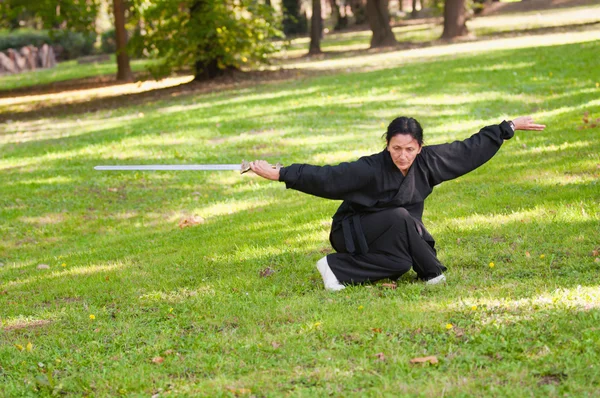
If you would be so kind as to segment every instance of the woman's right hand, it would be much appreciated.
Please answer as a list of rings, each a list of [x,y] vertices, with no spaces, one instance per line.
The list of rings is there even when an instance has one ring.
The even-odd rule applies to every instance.
[[[523,117],[519,117],[512,120],[512,121],[515,126],[515,130],[529,130],[540,131],[544,130],[546,126],[541,124],[536,124],[531,116],[525,116]]]
[[[266,161],[262,160],[255,160],[254,162],[250,162],[250,167],[253,172],[262,177],[270,180],[277,181],[279,180],[280,173],[279,168],[275,168]]]

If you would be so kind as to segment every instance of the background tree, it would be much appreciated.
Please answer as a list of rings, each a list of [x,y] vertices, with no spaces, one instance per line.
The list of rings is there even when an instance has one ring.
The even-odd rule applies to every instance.
[[[366,7],[365,0],[349,0],[349,4],[355,19],[355,24],[360,25],[367,22]]]
[[[321,4],[321,0],[312,0],[312,11],[311,22],[310,37],[311,37],[309,50],[309,54],[317,54],[321,53],[320,42],[323,28],[322,17]]]
[[[283,0],[281,1],[283,15],[282,24],[283,33],[287,36],[292,35],[300,35],[308,33],[306,14],[301,13],[301,4],[300,0]]]
[[[190,0],[155,2],[147,2],[143,0],[135,0],[140,18],[144,19],[144,32],[131,40],[133,47],[138,49],[142,48],[148,56],[157,60],[149,69],[155,77],[165,76],[175,70],[191,68],[196,80],[207,80],[223,75],[226,71],[268,62],[268,55],[277,50],[276,42],[271,39],[282,34],[277,28],[278,23],[274,15],[273,8],[255,0]]]
[[[469,33],[466,25],[467,16],[465,0],[445,0],[444,13],[444,27],[441,39],[450,39],[466,35]]]
[[[117,80],[122,81],[129,81],[133,80],[132,72],[130,67],[129,56],[127,52],[127,32],[125,26],[125,6],[123,0],[113,0],[113,9],[115,24],[116,49],[117,63]]]
[[[370,27],[373,33],[370,44],[372,48],[386,46],[398,45],[390,25],[390,19],[388,7],[388,0],[367,0],[366,11]]]

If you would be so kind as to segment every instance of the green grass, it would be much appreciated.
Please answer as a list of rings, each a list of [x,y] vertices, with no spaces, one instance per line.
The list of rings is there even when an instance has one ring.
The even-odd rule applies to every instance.
[[[592,254],[600,245],[600,129],[579,129],[584,111],[600,118],[600,84],[597,68],[598,40],[431,57],[404,62],[401,52],[388,54],[390,62],[376,70],[344,71],[290,81],[234,87],[203,94],[184,92],[138,105],[117,98],[90,113],[64,109],[43,120],[18,110],[0,128],[0,328],[0,396],[66,395],[73,396],[328,396],[596,396],[600,391],[600,303],[600,264]],[[482,126],[527,113],[549,126],[544,132],[519,132],[489,163],[469,175],[439,186],[426,202],[425,224],[436,238],[440,258],[449,268],[447,285],[427,287],[406,275],[394,291],[377,285],[352,287],[336,294],[325,292],[313,263],[328,251],[328,222],[339,203],[284,190],[284,185],[230,172],[107,173],[92,171],[94,165],[120,163],[233,163],[258,158],[284,162],[332,163],[379,151],[383,146],[380,137],[389,121],[400,114],[414,116],[424,124],[427,144],[465,138]],[[437,355],[438,365],[410,365],[410,358]],[[201,225],[179,229],[179,220],[195,215],[205,219]],[[268,277],[259,274],[268,267],[275,271]]]
[[[115,56],[111,54],[111,60],[103,62],[88,64],[78,64],[76,60],[67,61],[58,63],[56,67],[42,70],[25,72],[19,74],[9,75],[0,75],[0,90],[12,90],[31,86],[51,84],[51,83],[92,77],[106,75],[116,75],[117,70]],[[149,61],[145,60],[132,60],[131,65],[132,71],[137,72],[144,70]]]

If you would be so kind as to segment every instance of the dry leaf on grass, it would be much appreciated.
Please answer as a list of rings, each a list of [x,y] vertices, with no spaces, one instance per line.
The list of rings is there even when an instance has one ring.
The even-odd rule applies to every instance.
[[[227,387],[226,389],[230,392],[236,396],[248,394],[252,393],[251,392],[251,390],[246,388],[241,388]]]
[[[389,289],[395,290],[397,287],[398,286],[394,283],[382,283],[381,286],[387,288],[391,288]]]
[[[278,349],[281,345],[280,343],[276,342],[272,342],[271,344],[274,349]]]
[[[262,276],[260,277],[267,277],[271,275],[275,272],[272,268],[268,267],[258,273]]]
[[[436,364],[439,362],[436,356],[428,356],[426,357],[419,357],[411,359],[410,362],[412,364],[425,363]]]
[[[152,358],[152,362],[156,364],[160,364],[164,362],[164,358],[159,356]]]
[[[205,221],[202,217],[194,215],[193,216],[185,217],[180,220],[179,224],[179,228],[182,228],[203,224]]]
[[[383,361],[385,361],[385,357],[384,353],[378,353],[374,355],[376,356],[378,360]]]
[[[48,269],[50,268],[49,265],[45,264],[39,264],[37,267],[37,269]]]

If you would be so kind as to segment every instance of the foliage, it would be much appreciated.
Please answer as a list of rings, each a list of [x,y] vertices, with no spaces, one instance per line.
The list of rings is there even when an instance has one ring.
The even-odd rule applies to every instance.
[[[115,29],[111,28],[101,34],[101,43],[100,48],[101,52],[106,54],[111,53],[116,53],[116,38]]]
[[[53,44],[53,40],[46,31],[37,31],[27,30],[22,32],[16,31],[12,31],[6,34],[0,35],[0,51],[4,51],[10,48],[15,49],[19,49],[28,45],[32,45],[39,47],[44,44]]]
[[[50,31],[35,31],[27,30],[21,34],[18,29],[5,35],[0,35],[0,52],[9,48],[18,49],[28,45],[32,45],[39,47],[44,43],[53,46],[56,52],[56,55],[59,60],[67,60],[90,54],[94,51],[94,44],[96,40],[96,34],[93,32],[90,33],[58,30]]]
[[[305,13],[301,13],[300,0],[282,0],[283,14],[282,27],[284,35],[297,35],[306,34],[308,30],[308,21]]]
[[[88,33],[68,31],[52,31],[50,34],[53,40],[53,46],[56,51],[57,58],[63,60],[73,59],[90,54],[94,51],[94,46],[96,39],[96,35],[93,31]]]
[[[40,28],[53,29],[64,29],[87,32],[92,31],[94,27],[100,0],[63,0],[59,1],[51,0],[38,0],[34,1],[26,0],[4,0],[0,2],[0,14],[5,21],[18,21],[27,24],[32,24],[36,25],[41,24]]]
[[[215,60],[220,69],[249,67],[268,62],[268,55],[277,50],[276,44],[272,39],[279,35],[277,24],[272,8],[251,0],[190,0],[174,2],[149,2],[140,0],[137,8],[144,25],[142,32],[131,40],[133,47],[142,48],[147,55],[161,61],[150,71],[156,76],[163,76],[178,68],[190,68],[194,70],[195,66]]]

